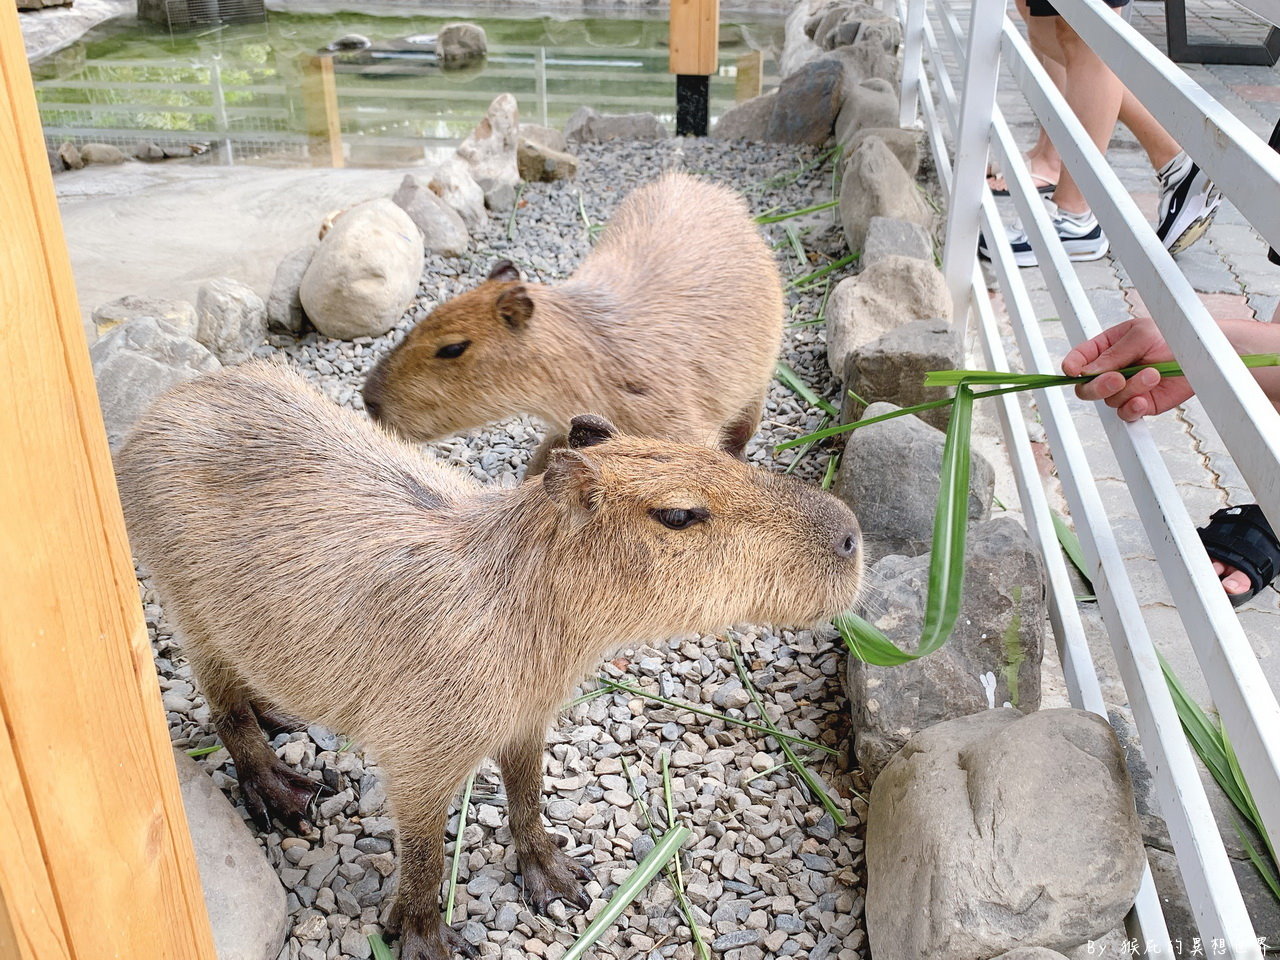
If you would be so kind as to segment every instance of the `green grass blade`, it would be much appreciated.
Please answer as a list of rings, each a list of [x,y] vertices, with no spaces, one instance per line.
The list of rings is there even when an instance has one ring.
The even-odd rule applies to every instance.
[[[798,266],[802,269],[808,266],[809,261],[794,226],[787,224],[784,229],[786,239],[797,260]]]
[[[799,376],[791,367],[782,361],[777,361],[775,375],[780,382],[811,406],[820,409],[833,418],[838,419],[841,413],[833,404],[817,395]]]
[[[1092,586],[1092,582],[1079,539],[1063,517],[1055,511],[1050,511],[1058,540],[1064,552],[1081,575],[1087,585]]]
[[[852,253],[828,264],[821,268],[789,282],[789,286],[793,288],[800,288],[810,286],[828,275],[857,261],[861,255],[857,253]]]
[[[1267,863],[1238,823],[1233,821],[1233,825],[1249,860],[1275,899],[1280,903],[1280,884],[1271,865]],[[1272,864],[1276,861],[1273,853],[1272,854]]]
[[[189,750],[187,751],[187,755],[193,759],[197,759],[214,753],[222,748],[222,744],[216,744],[211,746]]]
[[[851,654],[867,664],[886,667],[900,665],[918,659],[918,655],[904,652],[900,649],[872,624],[856,614],[847,613],[835,618],[833,622]]]
[[[962,601],[970,476],[973,391],[966,385],[960,385],[954,400],[943,447],[940,484],[928,576],[928,592],[918,656],[933,652],[947,640],[959,614]]]
[[[600,682],[633,696],[652,700],[677,709],[712,718],[759,732],[834,756],[839,754],[837,750],[801,737],[766,726],[666,698],[605,677],[600,677]]]
[[[444,917],[445,925],[452,923],[456,894],[457,880],[463,844],[463,835],[466,827],[470,799],[474,782],[474,773],[466,779],[460,806],[458,826],[456,831]]]
[[[924,386],[955,386],[962,383],[975,384],[1017,384],[1029,389],[1088,382],[1099,375],[1073,376],[1040,374],[1020,374],[998,371],[970,370],[944,370],[926,372]],[[1186,375],[1177,362],[1163,362],[1152,364],[1142,364],[1123,368],[1118,371],[1127,378],[1145,369],[1155,369],[1164,377],[1181,377]],[[1241,355],[1240,359],[1247,368],[1254,368],[1280,365],[1280,354],[1274,353]]]
[[[596,689],[580,695],[565,705],[565,710],[592,700],[602,695],[612,692],[608,687],[602,686]]]
[[[506,238],[509,240],[513,239],[515,226],[516,216],[519,209],[520,202],[525,186],[524,182],[521,182],[517,190],[516,196],[508,222],[506,232]]]
[[[829,456],[823,478],[821,482],[821,488],[825,491],[829,491],[833,485],[838,469],[840,461],[839,453]]]
[[[802,447],[784,471],[784,475],[788,475],[792,474],[803,460],[812,450],[817,445],[818,441],[814,441]],[[832,419],[828,416],[824,416],[819,428],[824,428]]]
[[[786,213],[773,215],[762,215],[755,218],[755,222],[762,225],[775,223],[832,208],[838,205],[838,198],[830,201]]]
[[[677,855],[680,846],[690,835],[689,829],[682,827],[669,829],[644,860],[630,875],[574,944],[563,955],[561,960],[581,960],[604,932],[640,894],[673,856]]]
[[[368,939],[372,953],[373,960],[395,960],[393,953],[379,934],[369,934]]]

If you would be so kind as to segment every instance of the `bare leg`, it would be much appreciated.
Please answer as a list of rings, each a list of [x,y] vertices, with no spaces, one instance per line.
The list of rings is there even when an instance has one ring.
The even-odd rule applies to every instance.
[[[199,632],[187,629],[185,623],[186,650],[198,683],[210,707],[211,717],[220,738],[235,763],[239,784],[247,810],[264,832],[270,832],[273,815],[295,833],[306,833],[313,803],[321,796],[332,791],[322,783],[296,772],[283,763],[270,748],[263,736],[248,688],[230,666],[219,658]]]
[[[410,796],[393,796],[392,801],[397,813],[397,828],[400,871],[396,899],[389,927],[398,931],[401,939],[400,960],[449,960],[457,952],[472,958],[479,956],[476,947],[466,941],[454,930],[443,923],[439,895],[443,872],[443,839],[447,812],[448,796],[431,799],[425,803],[421,792]],[[403,789],[394,777],[389,781],[394,794]]]
[[[506,787],[511,831],[516,848],[526,899],[536,912],[545,914],[551,901],[562,898],[584,909],[590,906],[590,899],[581,885],[594,877],[588,868],[563,853],[556,839],[546,831],[541,821],[542,776],[545,742],[540,730],[537,734],[523,734],[505,746],[497,757]]]
[[[1105,153],[1116,123],[1124,93],[1124,86],[1109,68],[1062,17],[1054,17],[1057,38],[1065,56],[1066,78],[1065,98],[1099,150]],[[1069,213],[1083,213],[1089,205],[1068,171],[1063,168],[1053,199],[1061,209]]]

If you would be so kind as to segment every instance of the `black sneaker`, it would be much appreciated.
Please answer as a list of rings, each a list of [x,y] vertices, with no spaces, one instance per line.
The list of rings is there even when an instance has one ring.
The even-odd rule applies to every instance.
[[[1222,201],[1222,194],[1185,152],[1181,152],[1157,173],[1161,191],[1156,232],[1170,254],[1176,254],[1192,246],[1208,229]]]
[[[1079,214],[1072,214],[1061,211],[1050,201],[1046,201],[1056,232],[1070,260],[1075,261],[1088,261],[1100,259],[1108,253],[1109,245],[1095,216],[1089,210]],[[1019,223],[1008,229],[1009,241],[1014,254],[1015,261],[1019,267],[1037,267],[1038,261],[1027,235]],[[985,236],[981,236],[978,245],[979,257],[990,260]]]

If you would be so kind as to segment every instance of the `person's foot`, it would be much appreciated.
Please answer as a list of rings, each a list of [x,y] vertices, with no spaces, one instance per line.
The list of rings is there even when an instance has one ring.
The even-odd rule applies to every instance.
[[[1214,569],[1234,607],[1245,604],[1280,576],[1280,541],[1257,504],[1244,504],[1223,509],[1214,513],[1206,526],[1198,530]]]
[[[1222,194],[1185,152],[1181,152],[1156,173],[1161,186],[1156,233],[1171,254],[1176,254],[1192,246],[1208,229],[1222,201]]]
[[[1071,261],[1088,261],[1100,259],[1108,253],[1109,245],[1095,216],[1089,210],[1076,214],[1063,211],[1050,201],[1046,201],[1056,232]],[[1028,236],[1019,223],[1008,229],[1009,241],[1018,267],[1032,267],[1039,263]],[[985,236],[979,238],[979,256],[985,259],[991,259]]]
[[[1038,193],[1050,197],[1056,188],[1061,166],[1051,166],[1043,164],[1038,157],[1029,153],[1024,156],[1033,183]],[[987,182],[994,196],[1009,196],[1007,179],[1003,173],[988,173]]]

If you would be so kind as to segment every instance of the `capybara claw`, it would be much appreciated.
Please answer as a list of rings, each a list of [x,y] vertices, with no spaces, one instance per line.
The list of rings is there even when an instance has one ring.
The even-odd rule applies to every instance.
[[[401,935],[400,960],[453,960],[454,954],[460,954],[472,960],[477,960],[479,953],[477,948],[462,937],[457,931],[441,922],[435,929],[424,933],[405,930]]]
[[[586,910],[590,905],[591,899],[581,885],[594,878],[593,873],[583,864],[565,854],[557,847],[548,846],[537,854],[525,854],[519,859],[526,901],[536,913],[546,915],[550,904],[559,898]]]
[[[322,783],[312,780],[278,762],[261,768],[239,771],[241,791],[248,811],[256,824],[265,832],[270,832],[272,818],[278,820],[293,832],[301,834],[309,832],[314,806],[321,797],[333,794],[332,789]]]

